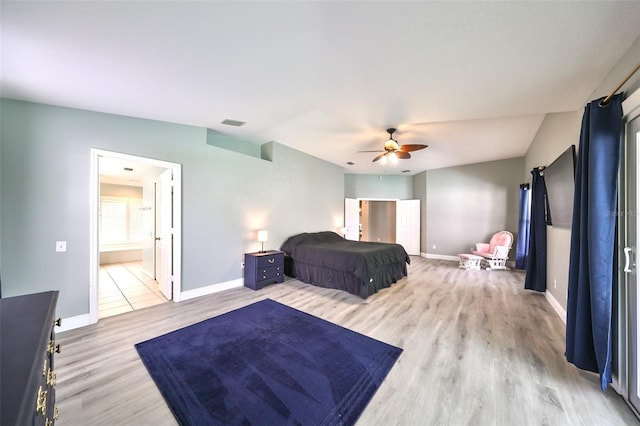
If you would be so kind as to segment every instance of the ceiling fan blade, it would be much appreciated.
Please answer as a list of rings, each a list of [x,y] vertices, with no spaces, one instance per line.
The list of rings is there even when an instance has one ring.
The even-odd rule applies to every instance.
[[[411,156],[408,152],[400,151],[396,151],[396,157],[399,159],[407,159],[411,158]]]
[[[404,152],[410,152],[420,150],[428,147],[428,145],[418,144],[409,144],[405,145],[402,145],[399,149],[399,151]]]
[[[373,162],[375,162],[379,160],[387,154],[386,152],[384,153],[383,153],[375,157],[372,161]]]

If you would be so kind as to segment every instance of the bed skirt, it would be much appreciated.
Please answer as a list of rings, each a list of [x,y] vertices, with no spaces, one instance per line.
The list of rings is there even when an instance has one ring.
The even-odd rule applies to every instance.
[[[343,290],[360,297],[364,299],[382,289],[389,287],[400,279],[407,275],[407,262],[379,265],[367,279],[363,280],[350,273],[298,262],[292,261],[289,275],[294,277],[306,283],[321,287]],[[285,268],[287,273],[289,268]]]

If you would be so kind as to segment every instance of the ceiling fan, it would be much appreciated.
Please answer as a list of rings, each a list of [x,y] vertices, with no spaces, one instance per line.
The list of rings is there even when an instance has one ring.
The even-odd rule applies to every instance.
[[[428,147],[428,145],[418,144],[399,145],[395,139],[393,139],[393,134],[397,130],[394,128],[389,128],[386,130],[389,134],[389,138],[384,145],[384,151],[380,150],[366,151],[358,151],[361,152],[380,152],[380,154],[373,159],[373,162],[380,160],[384,164],[388,160],[394,163],[399,159],[407,159],[411,158],[410,152],[420,150]]]

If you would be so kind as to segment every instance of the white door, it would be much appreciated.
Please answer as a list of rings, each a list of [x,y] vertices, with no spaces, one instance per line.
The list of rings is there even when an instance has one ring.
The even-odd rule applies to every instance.
[[[396,242],[404,247],[406,251],[409,255],[420,255],[420,200],[398,200],[396,203]]]
[[[360,224],[359,209],[359,201],[356,199],[345,198],[345,204],[344,221],[346,229],[346,234],[345,238],[349,240],[358,241],[359,239]]]
[[[156,235],[155,239],[156,243],[156,269],[155,274],[160,290],[169,301],[173,299],[172,289],[173,279],[172,274],[173,252],[173,187],[172,170],[166,169],[158,178],[156,182]]]

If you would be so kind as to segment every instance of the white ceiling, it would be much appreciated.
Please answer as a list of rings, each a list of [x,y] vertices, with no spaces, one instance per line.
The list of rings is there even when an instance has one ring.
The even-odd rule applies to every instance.
[[[275,141],[345,167],[348,173],[397,173],[409,169],[411,174],[427,169],[524,156],[546,113],[580,110],[610,69],[640,35],[640,8],[637,1],[471,2],[338,1],[240,2],[203,1],[197,2],[51,2],[1,1],[1,92],[4,97],[206,127],[256,143]],[[396,138],[400,144],[423,143],[430,146],[394,168],[370,162],[376,154],[357,151],[382,148],[388,126],[398,128]],[[220,124],[225,118],[248,122],[239,128]]]

